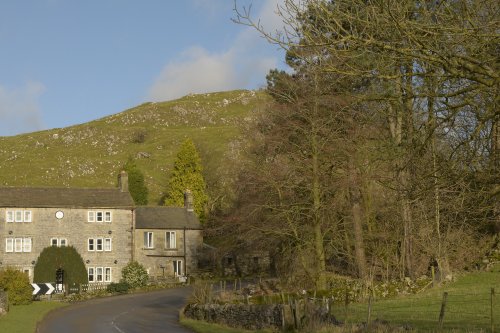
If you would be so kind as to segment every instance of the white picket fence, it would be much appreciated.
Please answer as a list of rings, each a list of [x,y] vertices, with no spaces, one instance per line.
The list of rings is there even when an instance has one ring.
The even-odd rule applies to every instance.
[[[85,284],[75,284],[71,286],[68,287],[68,293],[72,294],[73,293],[92,292],[102,290],[106,290],[109,283],[87,283]]]

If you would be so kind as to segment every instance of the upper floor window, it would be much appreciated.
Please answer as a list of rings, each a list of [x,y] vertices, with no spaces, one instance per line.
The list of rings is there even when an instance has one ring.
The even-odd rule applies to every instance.
[[[6,222],[10,222],[8,223],[15,222],[32,222],[32,211],[28,210],[17,210],[13,211],[11,210],[7,210],[6,213]]]
[[[93,238],[89,238],[88,241],[88,251],[95,251],[95,240]]]
[[[88,211],[88,222],[112,222],[112,215],[111,211]]]
[[[32,239],[30,238],[6,238],[6,248],[5,252],[31,252],[32,246]]]
[[[110,238],[89,238],[88,241],[88,251],[104,251],[108,252],[112,250],[112,239]]]
[[[176,232],[174,231],[167,231],[165,234],[165,248],[170,249],[175,249],[176,247]]]
[[[154,248],[153,239],[153,232],[144,232],[144,248],[146,248],[150,249]]]
[[[65,238],[51,238],[51,246],[53,246],[62,247],[67,246],[67,239]]]
[[[111,238],[104,238],[104,251],[111,251],[112,249],[112,245]]]

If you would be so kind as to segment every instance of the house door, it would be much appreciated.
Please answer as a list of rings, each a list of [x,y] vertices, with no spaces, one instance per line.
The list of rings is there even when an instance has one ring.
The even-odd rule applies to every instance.
[[[183,272],[183,265],[182,260],[174,260],[173,263],[174,274],[176,277],[184,275]]]

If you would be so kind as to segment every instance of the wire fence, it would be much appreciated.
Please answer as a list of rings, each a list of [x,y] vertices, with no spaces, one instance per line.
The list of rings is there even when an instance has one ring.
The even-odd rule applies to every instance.
[[[490,332],[500,332],[500,309],[494,287],[488,291],[481,292],[461,293],[445,292],[434,297],[409,297],[387,300],[380,300],[370,297],[363,303],[350,303],[346,300],[343,304],[333,303],[329,310],[336,318],[345,323],[364,323],[368,326],[375,322],[389,323],[393,326],[399,326],[420,331],[431,331]]]

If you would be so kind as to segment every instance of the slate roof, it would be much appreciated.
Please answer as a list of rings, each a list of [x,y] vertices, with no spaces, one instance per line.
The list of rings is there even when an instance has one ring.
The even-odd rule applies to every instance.
[[[60,188],[26,187],[0,187],[0,207],[49,208],[132,208],[135,206],[132,198],[128,192],[122,192],[117,188],[100,189],[96,188]]]
[[[186,226],[186,229],[202,229],[198,218],[194,212],[188,212],[185,208],[177,207],[137,207],[135,211],[136,215],[135,216],[136,220],[135,224],[137,229],[182,229]]]

